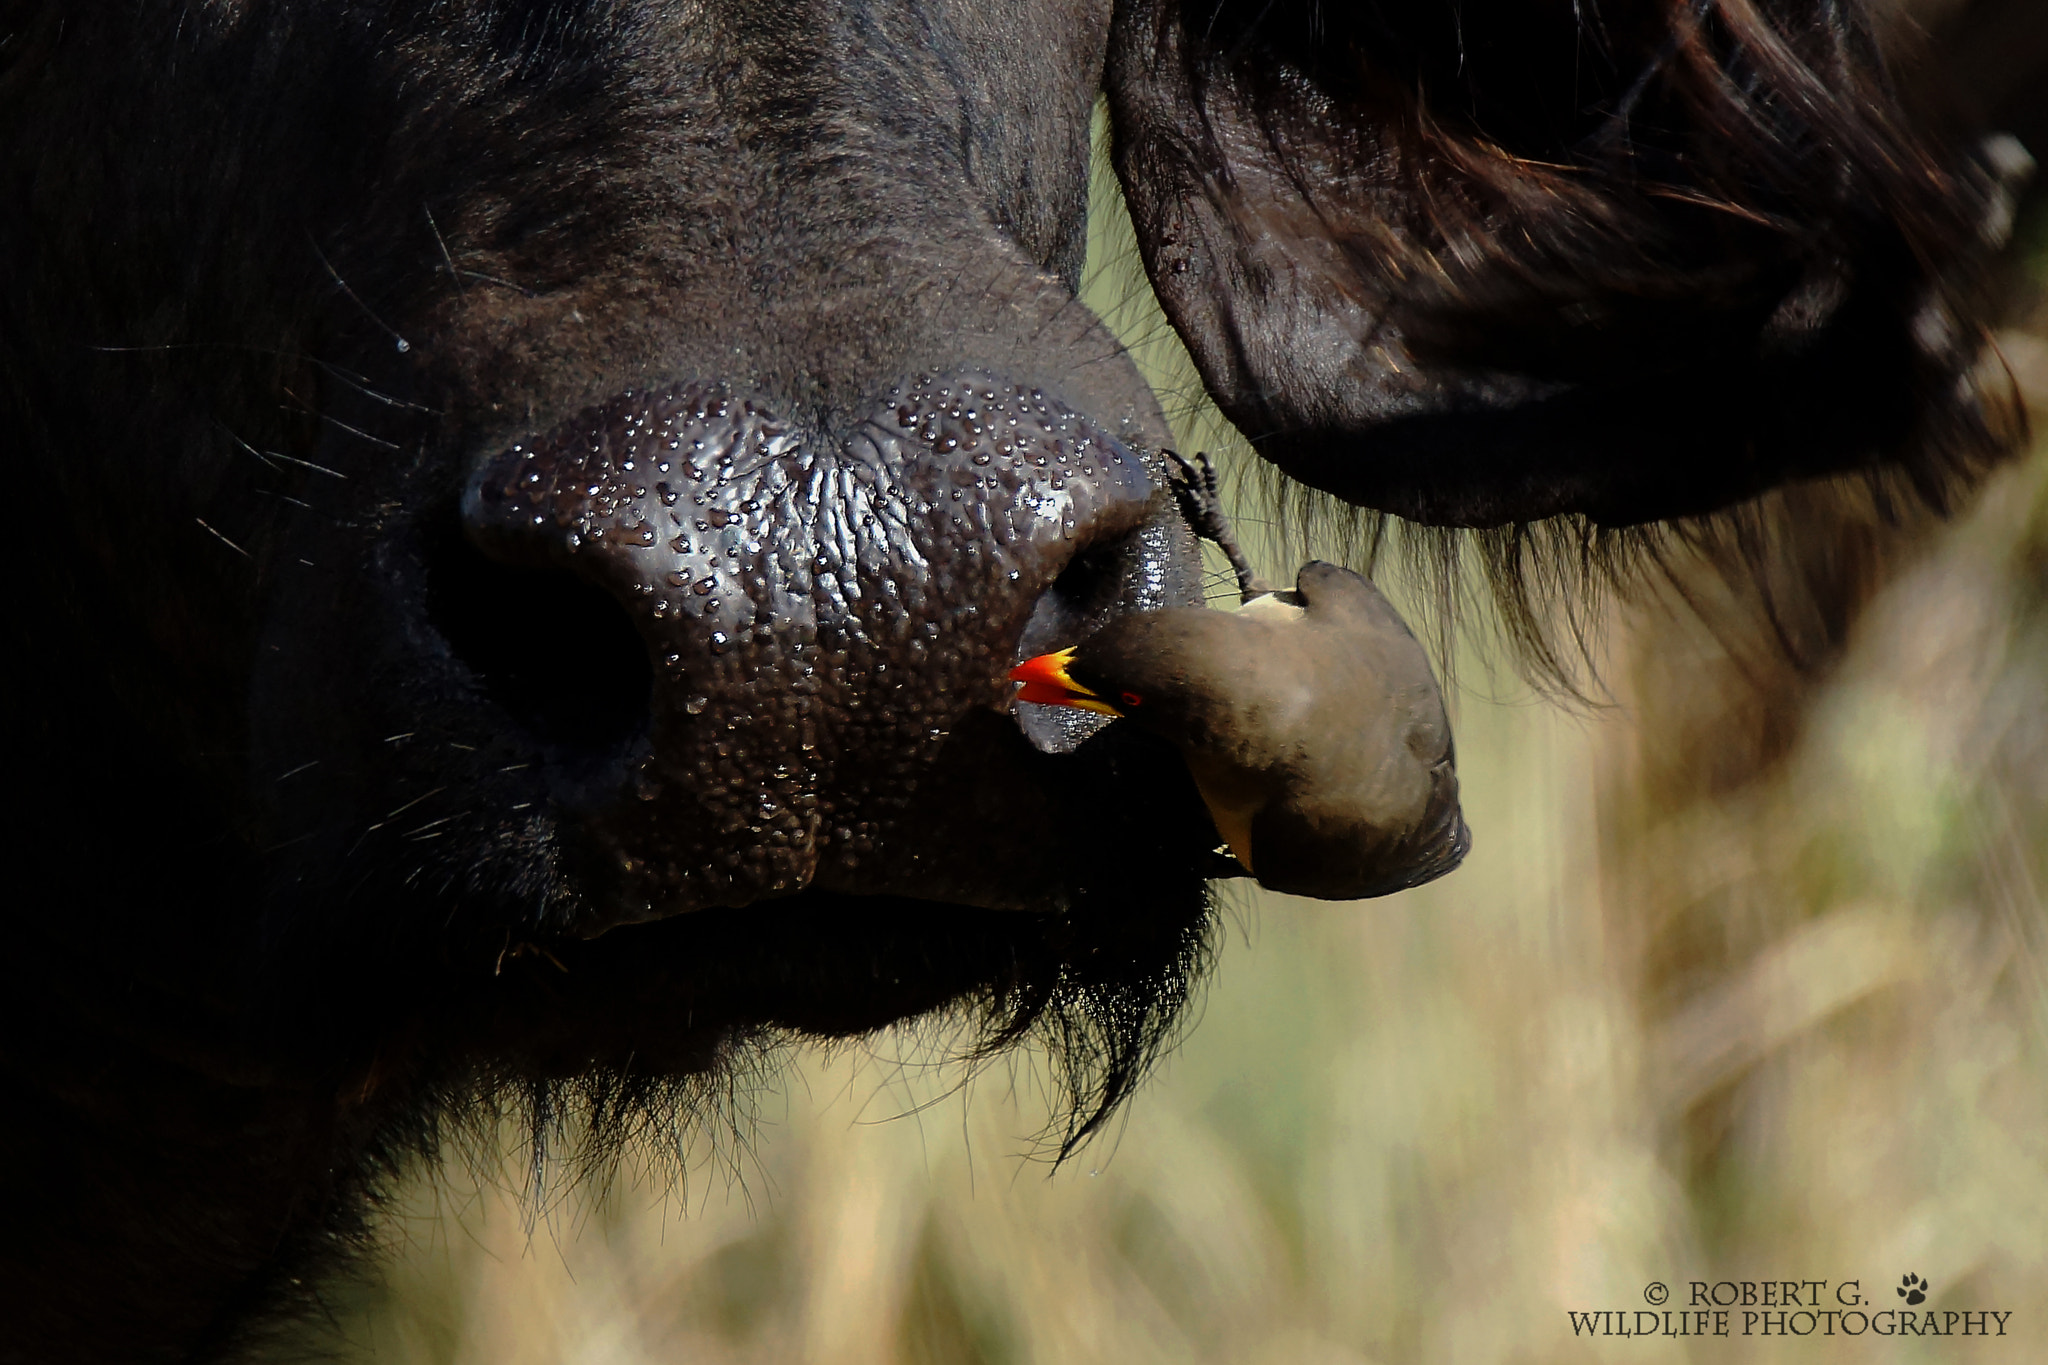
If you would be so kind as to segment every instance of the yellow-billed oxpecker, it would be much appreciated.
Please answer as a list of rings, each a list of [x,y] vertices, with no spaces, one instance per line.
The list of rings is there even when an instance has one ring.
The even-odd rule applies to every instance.
[[[1422,884],[1458,866],[1471,840],[1460,810],[1452,736],[1441,693],[1424,649],[1370,579],[1334,564],[1313,561],[1300,570],[1293,592],[1259,591],[1213,503],[1213,474],[1205,464],[1193,471],[1196,529],[1230,551],[1247,599],[1234,610],[1179,608],[1119,616],[1074,646],[1026,660],[1012,671],[1021,702],[1074,707],[1116,716],[1177,746],[1229,851],[1269,889],[1328,899],[1372,897]]]

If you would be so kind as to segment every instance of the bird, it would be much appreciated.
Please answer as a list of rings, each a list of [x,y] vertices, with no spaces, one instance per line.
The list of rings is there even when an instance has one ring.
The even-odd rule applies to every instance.
[[[1453,738],[1441,691],[1424,648],[1369,578],[1338,565],[1313,560],[1299,570],[1293,591],[1267,591],[1240,567],[1244,601],[1234,609],[1183,607],[1119,615],[1075,645],[1025,660],[1009,673],[1023,702],[1072,707],[1116,717],[1177,747],[1231,857],[1267,889],[1321,899],[1348,900],[1384,895],[1430,881],[1459,866],[1472,841],[1460,807]]]

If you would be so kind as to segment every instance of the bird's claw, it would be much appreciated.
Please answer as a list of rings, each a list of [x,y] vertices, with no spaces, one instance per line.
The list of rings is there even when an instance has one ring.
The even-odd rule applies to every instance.
[[[1169,448],[1161,452],[1169,462],[1167,484],[1187,524],[1196,535],[1217,545],[1229,560],[1243,600],[1248,600],[1267,589],[1257,576],[1236,537],[1222,503],[1217,472],[1209,454],[1197,451],[1192,460]]]
[[[1206,452],[1197,452],[1192,460],[1169,448],[1163,452],[1170,465],[1168,484],[1183,515],[1196,533],[1204,538],[1213,540],[1229,534],[1228,520],[1222,510],[1217,475],[1212,461]]]

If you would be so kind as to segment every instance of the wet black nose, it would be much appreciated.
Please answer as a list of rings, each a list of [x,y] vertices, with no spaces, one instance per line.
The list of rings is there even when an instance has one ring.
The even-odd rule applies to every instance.
[[[909,380],[836,434],[802,429],[757,398],[708,382],[622,396],[487,461],[468,484],[462,515],[470,541],[499,564],[552,569],[601,594],[614,622],[622,612],[647,661],[645,720],[628,743],[631,770],[599,797],[591,825],[615,871],[631,884],[627,917],[749,902],[817,883],[858,884],[862,866],[886,857],[918,787],[967,715],[1010,710],[1013,689],[1005,677],[1033,612],[1076,563],[1106,562],[1111,595],[1140,595],[1162,576],[1140,563],[1167,542],[1153,528],[1163,505],[1137,454],[1035,388],[978,374]],[[618,647],[595,611],[541,627],[559,641],[567,672]],[[571,595],[505,576],[504,593],[535,592],[533,610],[565,612]]]

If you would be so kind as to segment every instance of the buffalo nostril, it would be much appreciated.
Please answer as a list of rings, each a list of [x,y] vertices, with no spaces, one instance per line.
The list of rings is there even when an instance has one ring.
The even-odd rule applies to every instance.
[[[1147,606],[1132,579],[1143,575],[1150,548],[1143,530],[1088,546],[1067,565],[1035,603],[1018,642],[1018,662],[1077,643],[1092,634],[1118,614]],[[1027,739],[1043,753],[1069,753],[1111,722],[1108,716],[1085,710],[1019,701],[1016,708],[1018,725]]]
[[[557,568],[503,564],[473,548],[450,517],[428,543],[427,609],[430,620],[491,701],[557,761],[599,763],[617,759],[648,730],[653,678],[646,647],[628,614],[610,594]]]
[[[1019,660],[1074,643],[1104,624],[1125,600],[1127,568],[1141,551],[1137,536],[1131,535],[1090,545],[1069,562],[1035,604],[1019,643]]]

